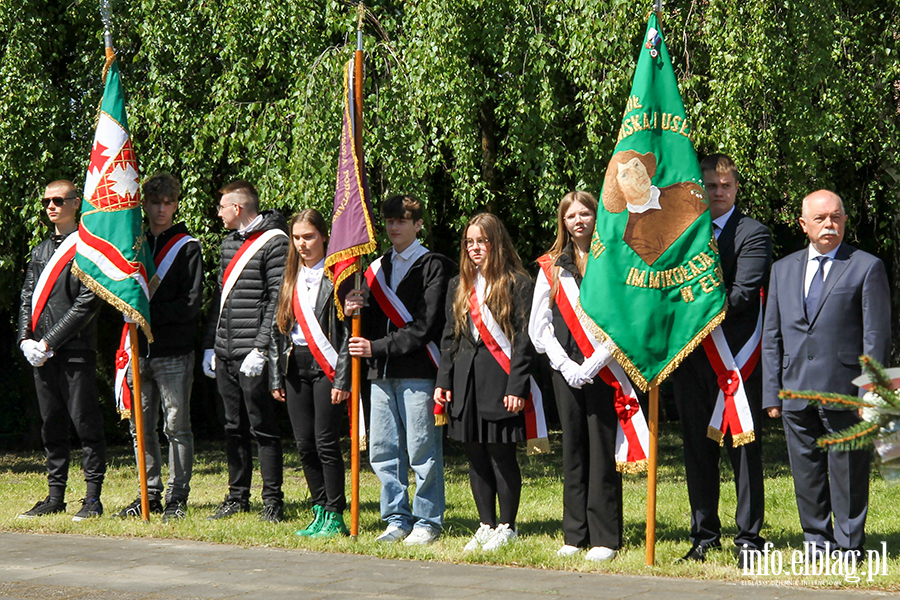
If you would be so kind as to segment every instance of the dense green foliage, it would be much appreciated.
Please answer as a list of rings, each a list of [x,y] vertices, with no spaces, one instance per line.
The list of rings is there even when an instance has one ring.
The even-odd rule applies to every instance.
[[[554,209],[561,195],[576,186],[599,192],[606,160],[613,147],[651,2],[616,0],[459,0],[451,2],[373,0],[370,9],[386,33],[366,24],[366,150],[375,200],[403,190],[426,199],[430,212],[426,243],[454,257],[462,222],[485,207],[502,215],[527,262],[548,247],[555,227]],[[844,197],[852,217],[852,241],[896,264],[892,239],[900,229],[894,218],[899,187],[900,121],[900,1],[818,0],[795,4],[786,0],[666,0],[662,20],[699,154],[722,150],[734,156],[744,178],[740,203],[774,229],[779,253],[798,247],[797,229],[784,226],[797,216],[801,197],[816,187],[832,187]],[[310,205],[331,212],[340,121],[341,66],[352,54],[356,12],[340,1],[285,0],[122,0],[113,3],[115,39],[128,100],[129,120],[143,174],[167,169],[185,182],[181,216],[202,237],[208,265],[212,266],[221,228],[215,217],[215,190],[237,176],[257,182],[266,205],[290,212]],[[103,45],[99,13],[94,0],[1,0],[0,11],[0,201],[0,307],[14,308],[29,247],[45,234],[37,201],[47,180],[64,177],[83,182],[102,85]]]

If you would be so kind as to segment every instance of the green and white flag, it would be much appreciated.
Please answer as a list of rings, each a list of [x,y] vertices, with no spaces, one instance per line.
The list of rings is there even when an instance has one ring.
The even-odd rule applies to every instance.
[[[593,321],[587,324],[598,338],[606,341],[618,362],[638,386],[645,390],[662,382],[678,365],[724,318],[726,301],[717,246],[713,235],[707,200],[686,114],[669,56],[655,14],[650,16],[613,156],[606,171],[591,248],[580,297],[581,310]]]
[[[140,183],[137,163],[129,133],[119,70],[114,52],[108,48],[104,92],[84,188],[84,200],[73,272],[99,296],[137,323],[151,342],[149,299],[149,283],[155,275],[155,266],[142,229],[142,215],[140,203]]]

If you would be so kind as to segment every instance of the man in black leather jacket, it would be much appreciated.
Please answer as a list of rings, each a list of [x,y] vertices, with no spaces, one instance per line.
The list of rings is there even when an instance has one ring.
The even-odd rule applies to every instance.
[[[218,214],[229,233],[222,243],[219,277],[209,316],[204,343],[203,369],[207,376],[216,378],[225,413],[226,450],[229,472],[229,492],[210,519],[218,519],[248,511],[253,465],[251,442],[256,439],[263,486],[263,509],[260,515],[263,521],[277,522],[283,519],[283,459],[276,400],[271,396],[267,360],[272,325],[283,275],[288,243],[287,226],[281,212],[270,210],[259,212],[259,195],[249,182],[238,180],[222,188]]]
[[[101,301],[71,271],[78,224],[75,216],[81,202],[74,184],[69,181],[54,181],[47,186],[42,202],[48,217],[54,228],[54,234],[35,248],[26,270],[18,323],[18,344],[32,366],[42,421],[42,438],[45,448],[48,473],[49,495],[19,518],[66,512],[65,493],[70,458],[69,427],[70,418],[81,441],[83,453],[82,463],[87,487],[81,510],[74,517],[75,521],[102,516],[103,508],[100,499],[106,467],[106,446],[96,384],[96,317]]]

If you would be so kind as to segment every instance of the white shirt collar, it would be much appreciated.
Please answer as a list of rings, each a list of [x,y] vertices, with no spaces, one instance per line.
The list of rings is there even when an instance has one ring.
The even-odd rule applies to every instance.
[[[732,208],[726,213],[720,216],[712,221],[720,230],[724,229],[727,222],[735,210],[736,206],[732,206]]]
[[[628,203],[626,205],[628,212],[640,214],[650,210],[660,210],[661,208],[659,201],[660,196],[660,192],[659,188],[655,186],[651,186],[650,191],[650,198],[644,205],[636,205]]]
[[[808,247],[808,261],[815,260],[817,257],[824,256],[833,260],[836,254],[840,247],[840,244],[835,248],[827,253],[823,254],[819,253],[811,243]]]
[[[399,253],[394,250],[392,253],[392,262],[398,259],[407,260],[413,257],[422,246],[418,239],[416,239],[405,249]]]
[[[246,227],[238,229],[238,233],[243,236],[246,232],[251,230],[261,222],[263,218],[263,214],[258,214],[256,218],[254,218]]]

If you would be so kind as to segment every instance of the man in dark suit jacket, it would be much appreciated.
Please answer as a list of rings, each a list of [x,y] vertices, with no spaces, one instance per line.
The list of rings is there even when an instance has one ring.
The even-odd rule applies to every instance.
[[[782,415],[801,525],[806,540],[822,551],[826,542],[845,550],[861,550],[865,541],[864,527],[867,513],[870,455],[866,449],[849,452],[826,451],[816,446],[817,438],[845,428],[860,421],[857,411],[828,409],[802,400],[781,401],[778,396],[779,389],[810,390],[852,394],[859,390],[850,382],[862,372],[857,358],[864,353],[884,363],[890,355],[890,299],[887,276],[882,262],[872,255],[842,243],[846,216],[841,199],[831,191],[819,190],[804,198],[800,223],[811,245],[776,262],[772,268],[763,339],[764,406],[770,418]]]
[[[765,226],[740,212],[735,206],[738,183],[738,173],[733,161],[724,154],[712,154],[702,161],[701,167],[709,200],[709,208],[719,249],[728,304],[726,317],[722,326],[732,354],[736,355],[752,336],[758,325],[761,307],[760,290],[764,287],[771,262],[772,250],[771,234]],[[698,347],[680,366],[673,379],[676,403],[683,435],[686,477],[691,507],[691,549],[682,559],[703,561],[710,549],[720,547],[721,525],[718,514],[720,473],[719,464],[721,450],[718,442],[708,437],[708,428],[720,390],[715,373],[703,349]],[[747,556],[745,549],[761,549],[765,541],[760,535],[764,510],[764,492],[760,438],[734,448],[730,433],[722,441],[728,452],[735,475],[737,506],[735,517],[738,532],[734,539],[738,554],[738,566],[742,567]],[[752,414],[755,431],[759,432],[758,421],[761,414],[761,369],[758,365],[744,383]]]

